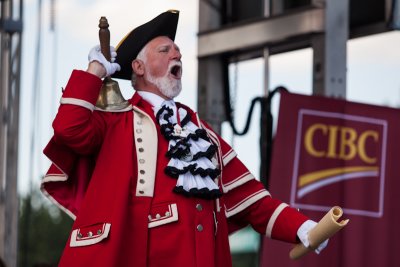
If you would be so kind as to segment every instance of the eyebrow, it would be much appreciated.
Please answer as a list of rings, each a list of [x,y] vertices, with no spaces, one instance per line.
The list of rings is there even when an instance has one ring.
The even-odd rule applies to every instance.
[[[180,52],[180,48],[175,44],[171,45],[172,44],[165,44],[161,45],[157,48],[159,49],[157,50],[166,48],[171,49],[173,47],[178,51]]]

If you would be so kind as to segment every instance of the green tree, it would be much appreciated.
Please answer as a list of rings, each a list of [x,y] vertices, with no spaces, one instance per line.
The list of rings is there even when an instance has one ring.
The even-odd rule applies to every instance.
[[[72,219],[62,212],[55,206],[48,201],[38,190],[21,198],[20,208],[19,231],[19,240],[18,262],[20,267],[53,266],[57,266],[60,257],[69,235],[73,223]]]

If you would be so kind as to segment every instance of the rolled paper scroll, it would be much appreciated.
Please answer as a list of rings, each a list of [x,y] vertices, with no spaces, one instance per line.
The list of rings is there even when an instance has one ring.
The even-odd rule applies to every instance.
[[[309,247],[305,247],[302,243],[298,244],[291,250],[289,255],[291,259],[296,260],[303,256],[309,252],[314,250],[319,247],[320,244],[331,237],[345,226],[346,226],[349,221],[349,219],[338,221],[341,216],[342,216],[343,212],[341,208],[337,206],[335,206],[322,218],[314,228],[312,228],[308,234],[309,242],[310,243]]]

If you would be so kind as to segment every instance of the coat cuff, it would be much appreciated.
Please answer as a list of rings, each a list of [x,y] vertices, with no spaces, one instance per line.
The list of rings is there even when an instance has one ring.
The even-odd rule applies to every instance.
[[[276,209],[269,222],[267,226],[266,233],[267,236],[273,239],[283,240],[288,242],[297,243],[298,241],[297,236],[297,232],[299,228],[304,222],[308,220],[308,217],[299,212],[295,209],[291,207],[284,203],[281,203]]]

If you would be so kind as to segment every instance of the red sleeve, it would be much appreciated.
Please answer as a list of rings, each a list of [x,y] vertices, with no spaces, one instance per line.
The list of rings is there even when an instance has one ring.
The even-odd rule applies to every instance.
[[[203,124],[208,132],[211,139],[217,144],[219,148],[221,171],[220,181],[223,192],[222,200],[225,210],[225,214],[227,218],[229,231],[231,233],[249,224],[258,232],[271,238],[293,243],[297,243],[297,230],[308,218],[296,210],[279,200],[272,198],[270,194],[239,159],[235,151],[203,121]]]
[[[273,239],[294,243],[298,243],[297,234],[298,228],[309,218],[279,200],[272,198],[269,196],[259,200],[241,212],[228,219],[230,231],[235,231],[249,224],[258,232]]]
[[[74,70],[63,93],[59,110],[53,123],[54,135],[54,140],[59,143],[66,145],[79,154],[89,154],[95,152],[102,141],[105,124],[101,115],[100,117],[98,112],[93,112],[102,83],[98,77],[84,71]]]
[[[249,224],[258,232],[271,238],[294,243],[297,241],[297,230],[308,218],[286,204],[279,200],[272,198],[269,192],[264,188],[263,184],[254,178],[254,177],[236,156],[223,168],[223,174],[225,183],[224,190],[225,188],[224,200],[226,216],[228,217],[228,223],[231,232],[239,229]]]
[[[238,157],[236,153],[219,135],[220,150],[222,165],[221,184],[224,193],[224,197],[225,212],[228,219],[229,232],[235,231],[249,224],[258,232],[271,238],[293,243],[297,243],[297,230],[308,218],[296,210],[279,200],[272,198],[270,193],[266,190],[263,184],[257,180],[254,176],[241,161]]]

